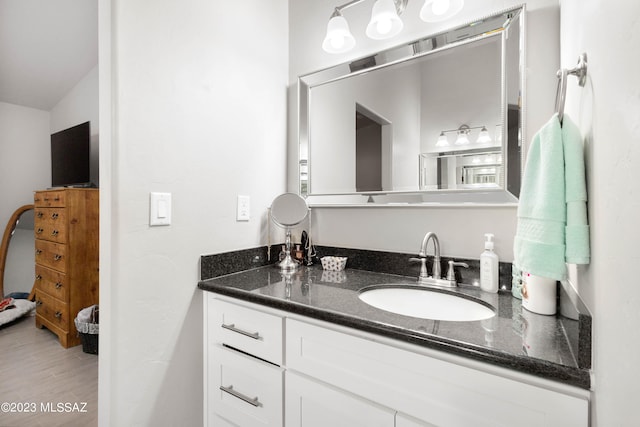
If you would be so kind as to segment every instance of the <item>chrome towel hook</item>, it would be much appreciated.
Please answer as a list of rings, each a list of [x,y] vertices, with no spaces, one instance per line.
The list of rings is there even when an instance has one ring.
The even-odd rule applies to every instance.
[[[572,69],[561,69],[557,71],[558,83],[555,104],[555,109],[562,124],[564,109],[566,95],[567,75],[573,75],[577,77],[579,86],[583,88],[586,83],[587,69],[587,53],[582,53],[579,57],[577,66]]]

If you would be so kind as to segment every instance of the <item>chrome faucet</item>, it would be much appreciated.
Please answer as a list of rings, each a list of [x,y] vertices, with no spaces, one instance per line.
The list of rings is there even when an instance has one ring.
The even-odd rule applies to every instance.
[[[410,261],[421,262],[420,273],[418,279],[418,283],[422,285],[427,285],[451,288],[457,287],[455,276],[454,266],[468,267],[468,264],[454,262],[453,260],[449,261],[449,269],[446,280],[441,278],[441,268],[440,264],[441,260],[440,255],[440,245],[437,235],[433,232],[429,232],[424,236],[418,258],[410,258]],[[432,268],[432,276],[428,275],[426,264],[427,254],[427,247],[430,240],[433,240],[434,250],[434,256]]]
[[[434,246],[434,257],[432,271],[432,277],[436,279],[441,279],[440,254],[440,248],[439,241],[437,235],[433,232],[428,232],[424,237],[422,242],[421,249],[419,255],[420,258],[427,258],[427,247],[429,240],[433,240]]]

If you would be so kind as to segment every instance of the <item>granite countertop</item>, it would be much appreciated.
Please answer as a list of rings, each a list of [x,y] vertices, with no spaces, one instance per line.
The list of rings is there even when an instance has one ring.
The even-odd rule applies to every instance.
[[[323,271],[320,266],[302,267],[286,278],[277,267],[270,265],[201,281],[198,285],[200,289],[372,333],[442,351],[586,389],[590,389],[590,369],[579,366],[581,358],[577,353],[578,347],[572,346],[571,341],[578,338],[578,321],[559,316],[547,316],[531,313],[521,307],[521,301],[513,297],[510,292],[487,293],[474,286],[462,285],[455,291],[482,300],[496,309],[496,317],[479,321],[450,321],[421,319],[396,314],[375,308],[358,299],[358,292],[365,287],[380,284],[416,284],[415,277],[410,277],[351,269],[340,272]]]

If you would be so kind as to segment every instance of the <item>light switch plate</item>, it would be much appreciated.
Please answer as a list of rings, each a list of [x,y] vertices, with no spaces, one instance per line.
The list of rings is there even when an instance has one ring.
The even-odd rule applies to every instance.
[[[171,225],[171,193],[164,193],[150,192],[150,211],[149,226],[156,226]]]
[[[250,221],[250,196],[237,195],[237,221]]]

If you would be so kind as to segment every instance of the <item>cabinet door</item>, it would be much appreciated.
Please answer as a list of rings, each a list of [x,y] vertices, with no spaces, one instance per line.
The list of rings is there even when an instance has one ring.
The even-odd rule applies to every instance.
[[[287,370],[285,374],[285,426],[301,427],[394,427],[395,411],[381,406],[353,395],[331,386],[297,374]]]

